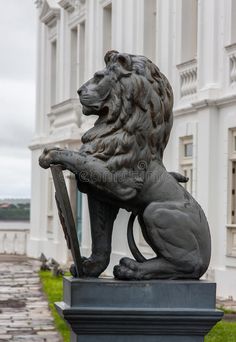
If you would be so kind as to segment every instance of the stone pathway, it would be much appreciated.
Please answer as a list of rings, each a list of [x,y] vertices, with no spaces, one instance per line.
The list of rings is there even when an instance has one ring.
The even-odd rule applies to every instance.
[[[50,311],[45,297],[41,290],[40,281],[37,272],[39,268],[39,262],[34,260],[23,257],[6,256],[0,255],[0,342],[12,341],[19,342],[62,342],[61,338],[55,329]]]

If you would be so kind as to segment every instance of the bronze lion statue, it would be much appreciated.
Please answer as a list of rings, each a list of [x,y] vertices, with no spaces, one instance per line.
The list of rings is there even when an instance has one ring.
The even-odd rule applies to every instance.
[[[147,57],[109,51],[105,56],[106,68],[95,73],[94,77],[81,86],[78,92],[85,116],[95,114],[99,116],[93,127],[83,135],[81,148],[77,151],[55,148],[45,149],[39,160],[41,167],[47,168],[52,164],[60,164],[75,174],[79,190],[87,194],[91,222],[92,250],[91,257],[83,259],[83,274],[89,277],[97,277],[109,266],[113,225],[120,207],[132,213],[128,225],[128,239],[131,250],[136,260],[124,257],[114,269],[115,278],[122,279],[198,279],[206,272],[210,261],[211,243],[208,223],[201,207],[187,191],[178,183],[188,181],[178,173],[168,173],[163,164],[163,153],[169,138],[173,120],[173,94],[169,82],[156,66]],[[134,242],[132,227],[137,215],[145,240],[155,253],[157,257],[147,260],[143,257]]]

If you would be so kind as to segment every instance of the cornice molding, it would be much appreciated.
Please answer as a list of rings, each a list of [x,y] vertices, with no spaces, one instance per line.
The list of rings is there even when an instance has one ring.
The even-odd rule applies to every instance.
[[[50,26],[54,20],[55,20],[59,19],[60,15],[60,9],[59,5],[54,1],[56,0],[44,0],[41,13],[39,17],[41,21],[45,24]]]
[[[195,113],[200,110],[204,109],[208,107],[212,107],[221,108],[225,106],[229,106],[236,103],[236,94],[232,93],[233,94],[229,94],[216,98],[211,98],[213,99],[208,98],[195,101],[194,101],[184,106],[173,107],[175,108],[173,110],[174,116],[178,116],[182,115]]]
[[[70,13],[71,13],[75,10],[81,10],[81,8],[83,8],[86,2],[86,0],[60,0],[58,3],[63,9]]]

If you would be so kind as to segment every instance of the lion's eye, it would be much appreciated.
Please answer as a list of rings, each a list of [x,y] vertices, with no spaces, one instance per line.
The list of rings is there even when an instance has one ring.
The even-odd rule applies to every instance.
[[[95,81],[98,83],[104,78],[104,74],[95,74],[94,77]]]

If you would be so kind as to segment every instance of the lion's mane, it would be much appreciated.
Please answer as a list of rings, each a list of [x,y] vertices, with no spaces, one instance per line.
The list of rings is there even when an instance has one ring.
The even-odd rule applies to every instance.
[[[105,57],[105,63],[111,77],[116,79],[115,86],[111,89],[109,97],[106,101],[107,115],[101,115],[96,122],[93,128],[86,132],[82,138],[84,152],[92,155],[106,162],[108,168],[112,171],[120,170],[124,168],[134,170],[140,160],[145,161],[148,165],[150,161],[155,159],[162,160],[164,150],[168,141],[173,121],[172,109],[173,105],[173,95],[171,87],[165,76],[160,72],[159,68],[148,59],[146,57],[126,54],[120,54],[116,51],[109,51]]]

